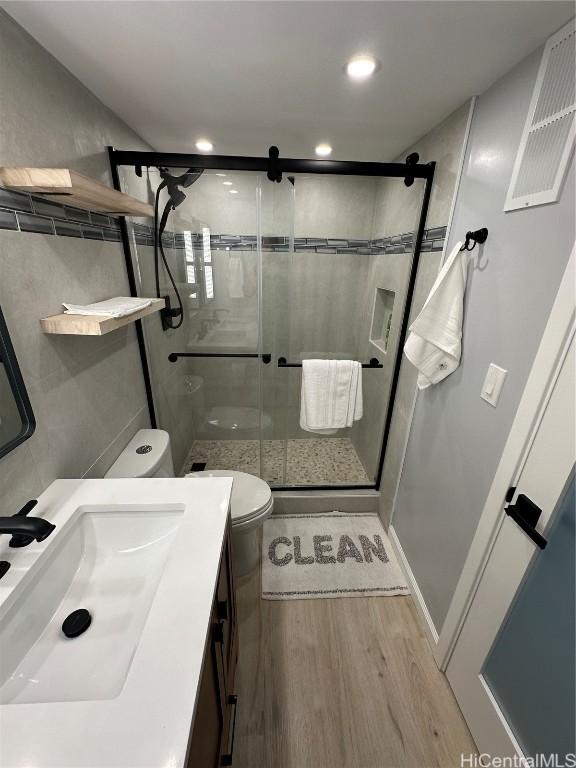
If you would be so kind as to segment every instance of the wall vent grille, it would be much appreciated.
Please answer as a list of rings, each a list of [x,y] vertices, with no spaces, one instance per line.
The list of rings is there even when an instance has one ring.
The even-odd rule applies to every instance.
[[[547,41],[533,92],[531,104],[517,154],[504,209],[506,211],[554,202],[558,199],[565,172],[573,150],[576,133],[576,22],[572,20]]]

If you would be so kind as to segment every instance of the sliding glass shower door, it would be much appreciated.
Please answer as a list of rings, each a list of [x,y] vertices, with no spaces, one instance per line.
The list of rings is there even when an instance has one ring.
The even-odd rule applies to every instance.
[[[261,230],[261,271],[262,277],[261,326],[262,349],[271,355],[271,365],[262,365],[261,374],[262,410],[261,419],[261,477],[274,487],[283,486],[287,483],[287,456],[289,428],[293,415],[290,411],[289,402],[290,395],[289,382],[282,369],[278,369],[278,361],[287,351],[290,338],[291,296],[291,283],[294,249],[294,207],[295,199],[293,179],[284,176],[280,182],[271,183],[267,180],[262,186],[260,226]]]
[[[381,471],[382,450],[397,356],[401,354],[399,343],[413,261],[415,240],[422,204],[423,183],[419,181],[407,187],[402,178],[298,174],[277,184],[265,184],[262,189],[262,318],[263,348],[272,352],[273,367],[262,369],[262,465],[264,478],[281,487],[374,487]],[[300,424],[302,361],[307,358],[356,360],[362,362],[363,416],[351,426],[323,434],[307,431]],[[425,246],[436,251],[432,260],[437,267],[443,241]]]
[[[164,330],[158,316],[150,317],[144,323],[147,352],[157,424],[170,433],[176,472],[206,469],[235,469],[260,475],[261,413],[261,340],[260,335],[261,275],[259,226],[262,173],[205,171],[195,183],[184,190],[186,198],[170,215],[163,239],[166,258],[183,306],[182,325],[174,330]],[[153,295],[155,274],[153,233],[148,225],[134,225],[132,251],[135,255],[141,295]],[[179,301],[165,266],[159,263],[161,296],[170,296],[171,307],[178,307]],[[148,169],[149,184],[154,195],[161,180],[157,169]],[[184,169],[168,169],[177,177]],[[160,210],[168,196],[163,191]]]
[[[158,315],[146,318],[143,324],[157,424],[170,433],[176,472],[206,469],[240,470],[260,476],[276,488],[375,487],[381,471],[383,438],[391,413],[390,399],[413,261],[415,235],[421,213],[423,181],[406,186],[402,178],[298,174],[272,183],[262,172],[206,170],[184,192],[186,197],[170,215],[163,238],[165,255],[178,295],[161,260],[158,265],[161,295],[170,297],[171,307],[184,306],[180,327],[164,331]],[[362,364],[363,416],[351,426],[328,435],[306,431],[300,426],[301,362],[307,358],[359,360]],[[131,250],[140,295],[155,295],[154,235],[149,224],[133,224]],[[431,269],[437,268],[443,242],[428,240]],[[149,168],[147,182],[152,197],[162,180],[158,170]],[[161,191],[160,210],[168,197]],[[178,168],[172,172],[177,177],[186,169]]]

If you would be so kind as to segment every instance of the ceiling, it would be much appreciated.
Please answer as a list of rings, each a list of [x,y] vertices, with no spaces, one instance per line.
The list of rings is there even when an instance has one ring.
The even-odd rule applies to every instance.
[[[209,137],[217,154],[265,155],[270,144],[277,144],[285,157],[311,157],[316,144],[324,140],[333,146],[333,159],[390,161],[473,95],[481,92],[520,61],[574,14],[573,2],[534,1],[370,2],[213,2],[88,2],[39,0],[2,3],[5,9],[94,93],[155,148],[164,151],[193,152],[198,137]],[[377,73],[364,83],[349,82],[342,68],[348,58],[362,52],[374,54],[382,65]]]

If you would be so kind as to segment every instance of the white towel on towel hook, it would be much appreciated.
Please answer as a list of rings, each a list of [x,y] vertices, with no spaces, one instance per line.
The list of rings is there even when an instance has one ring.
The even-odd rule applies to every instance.
[[[421,311],[410,327],[410,333],[404,347],[404,353],[419,371],[417,383],[419,389],[424,389],[443,380],[459,367],[462,347],[462,330],[468,259],[466,252],[461,252],[462,242],[458,242],[443,266]]]
[[[362,387],[362,371],[361,364],[355,361],[337,360],[323,360],[309,359],[303,361],[302,372],[300,426],[304,430],[321,434],[334,434],[338,429],[352,426],[353,422],[361,419],[363,414]]]

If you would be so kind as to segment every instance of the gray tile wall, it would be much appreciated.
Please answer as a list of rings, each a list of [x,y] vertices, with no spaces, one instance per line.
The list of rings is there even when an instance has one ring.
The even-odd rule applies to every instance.
[[[412,146],[403,151],[396,161],[404,161],[407,156],[413,152],[419,152],[420,162],[425,163],[433,160],[437,162],[427,222],[429,228],[446,226],[448,222],[461,155],[461,149],[469,113],[470,104],[468,101]],[[418,215],[422,197],[404,195],[402,191],[402,180],[394,179],[379,180],[374,208],[373,237],[377,238],[388,233],[411,230]]]
[[[455,194],[458,170],[464,149],[466,129],[471,105],[466,103],[414,145],[401,154],[400,160],[415,150],[419,153],[421,162],[436,161],[437,165],[427,220],[426,240],[421,254],[410,318],[414,319],[422,308],[437,275],[441,262],[443,245],[452,202]],[[395,495],[400,476],[406,443],[411,426],[412,406],[416,393],[417,371],[403,355],[402,359],[393,415],[386,451],[380,488],[380,515],[385,525],[389,524]],[[384,182],[375,209],[373,237],[378,237],[381,231],[401,220],[406,230],[412,226],[413,217],[419,214],[414,208],[415,196],[403,206],[399,206],[398,188]]]
[[[46,202],[18,219],[22,231],[44,225],[46,234],[0,230],[0,300],[36,417],[37,429],[33,436],[0,461],[0,493],[6,515],[16,510],[29,498],[39,495],[55,478],[101,475],[137,429],[147,423],[146,399],[134,328],[126,328],[101,338],[48,336],[40,333],[39,318],[59,312],[63,300],[82,303],[129,293],[122,251],[118,242],[90,238],[98,219],[83,218],[81,239],[72,214],[60,223],[65,237],[53,236],[52,207]],[[147,145],[4,13],[0,10],[0,102],[2,106],[2,127],[0,131],[0,165],[60,166],[72,168],[106,183],[110,182],[105,146],[110,143],[124,148],[147,149]],[[130,184],[129,191],[146,200],[146,186]],[[4,207],[0,220],[6,224],[15,219],[14,214]],[[106,227],[115,230],[109,220]]]
[[[363,370],[363,378],[364,418],[353,426],[351,438],[358,454],[369,476],[376,477],[382,442],[383,431],[389,400],[389,395],[400,331],[409,274],[412,261],[412,252],[369,256],[368,273],[364,282],[361,300],[358,307],[357,322],[359,341],[358,348],[360,358],[368,360],[375,355],[383,364],[383,369]],[[395,293],[390,334],[387,352],[383,352],[369,341],[374,303],[374,295],[377,288],[384,288]]]

